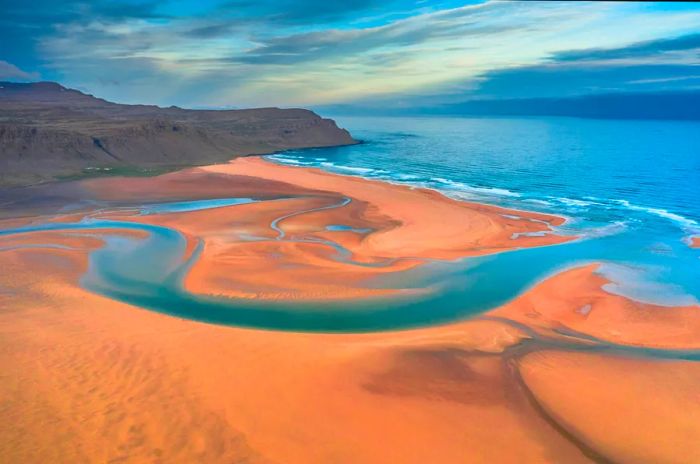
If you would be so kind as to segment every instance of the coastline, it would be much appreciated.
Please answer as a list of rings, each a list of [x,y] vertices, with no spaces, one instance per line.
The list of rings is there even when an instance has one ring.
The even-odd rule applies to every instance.
[[[104,167],[91,167],[83,168],[78,172],[62,174],[55,177],[27,183],[3,183],[0,177],[0,193],[4,190],[14,190],[42,186],[48,186],[72,182],[110,177],[135,177],[154,178],[165,174],[178,172],[189,169],[210,165],[213,160],[208,160],[201,163],[191,163],[167,165],[147,165],[141,166],[131,165]],[[353,139],[352,142],[336,144],[299,147],[284,149],[272,148],[232,154],[227,158],[217,160],[221,162],[229,162],[239,158],[268,156],[296,150],[306,149],[330,148],[357,145],[365,142]]]
[[[0,128],[0,187],[36,185],[45,181],[89,174],[113,174],[149,175],[184,167],[223,162],[235,157],[256,154],[268,154],[295,148],[331,147],[357,143],[347,130],[338,127],[334,120],[324,118],[309,110],[298,108],[266,108],[218,110],[202,110],[113,103],[52,82],[32,83],[3,82],[0,86],[0,107],[5,117]]]

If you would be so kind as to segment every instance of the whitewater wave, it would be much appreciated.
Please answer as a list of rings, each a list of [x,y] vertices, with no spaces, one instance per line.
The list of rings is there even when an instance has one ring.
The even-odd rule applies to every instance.
[[[432,177],[430,180],[453,190],[463,191],[491,196],[520,197],[520,194],[503,188],[487,187],[479,187],[470,185],[460,182],[438,177]]]
[[[393,176],[398,179],[407,181],[420,179],[420,177],[416,175],[399,173]]]
[[[616,200],[610,200],[630,210],[643,212],[669,220],[681,226],[681,228],[690,233],[700,233],[700,224],[694,220],[662,208],[647,207],[634,204],[624,199],[620,199]]]
[[[591,207],[609,210],[627,210],[649,214],[653,216],[671,221],[677,225],[684,231],[690,234],[700,234],[700,222],[663,208],[641,206],[624,199],[604,199],[596,197],[588,196],[581,199],[562,197],[549,197],[545,200],[529,198],[524,200],[525,201],[549,207],[556,207],[556,205],[561,205],[572,208],[572,210],[588,209]]]
[[[593,201],[592,197],[584,200],[585,199],[580,199],[564,197],[556,197],[555,200],[567,206],[578,207],[583,208],[593,206],[605,206],[605,204],[598,201]]]
[[[267,158],[271,160],[280,162],[284,164],[288,164],[304,166],[308,165],[311,163],[306,163],[299,160],[299,159],[287,156],[279,155],[271,155],[267,157]]]
[[[437,190],[455,198],[472,200],[482,198],[504,197],[509,198],[520,198],[519,193],[503,188],[475,186],[461,182],[439,177],[433,177],[428,180],[424,180],[418,175],[407,173],[393,173],[387,170],[374,168],[342,165],[325,160],[316,159],[310,162],[301,161],[300,158],[285,154],[268,155],[268,159],[285,164],[289,164],[301,166],[317,166],[330,171],[370,178],[378,178],[388,182],[420,188],[427,188]]]
[[[383,180],[392,183],[414,187],[437,190],[448,196],[461,200],[478,200],[502,202],[515,199],[535,205],[546,211],[570,210],[574,215],[592,208],[598,208],[610,210],[623,209],[645,213],[671,221],[681,227],[682,230],[690,235],[700,235],[700,224],[695,220],[663,208],[641,206],[624,199],[606,199],[590,196],[581,198],[527,195],[503,188],[472,185],[442,177],[431,177],[426,179],[414,174],[402,172],[392,172],[384,169],[342,165],[320,158],[312,159],[286,154],[269,155],[268,158],[281,163],[302,166],[315,166],[339,173]],[[618,233],[623,224],[618,222],[607,225],[608,229],[597,228],[591,233],[597,236],[601,234]]]
[[[387,173],[389,172],[381,169],[366,168],[360,167],[354,167],[339,165],[329,162],[321,162],[320,165],[324,167],[339,171],[346,172],[356,173],[360,175],[375,175]]]
[[[598,227],[588,228],[583,231],[583,237],[588,238],[597,238],[609,236],[619,234],[623,232],[628,229],[629,223],[625,221],[618,221],[602,226]]]
[[[524,200],[522,200],[531,203],[549,207],[553,207],[555,205],[550,201],[533,198],[528,198]]]

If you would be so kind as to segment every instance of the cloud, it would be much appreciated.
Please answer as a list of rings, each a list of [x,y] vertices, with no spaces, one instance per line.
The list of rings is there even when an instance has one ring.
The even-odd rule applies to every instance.
[[[481,98],[521,98],[570,96],[595,93],[604,93],[649,90],[682,90],[689,81],[688,77],[697,75],[700,71],[700,65],[649,64],[645,65],[603,65],[587,66],[580,63],[574,64],[551,64],[492,71],[481,76],[482,80],[478,88],[473,94]],[[633,90],[630,84],[636,85]]]
[[[442,96],[447,99],[483,92],[498,94],[522,90],[517,78],[523,78],[528,88],[564,92],[624,87],[626,80],[657,80],[629,86],[680,86],[685,71],[662,66],[695,64],[693,40],[668,39],[700,24],[700,12],[652,11],[637,4],[541,2],[482,2],[470,5],[454,0],[427,2],[408,0],[359,0],[344,2],[310,0],[259,2],[251,0],[168,1],[160,3],[132,0],[126,2],[70,0],[56,4],[40,0],[37,6],[16,2],[0,20],[0,57],[23,69],[39,69],[44,78],[52,78],[113,100],[187,106],[307,105],[383,98],[406,101],[423,96]],[[20,45],[7,26],[11,20],[22,25],[25,38],[31,36],[32,45]],[[655,72],[638,68],[617,73],[611,67],[659,65]],[[569,88],[556,79],[569,78]],[[586,43],[588,50],[573,50]],[[655,48],[654,56],[643,54]]]
[[[673,92],[696,91],[700,89],[700,34],[693,33],[676,37],[635,42],[619,47],[555,51],[536,64],[491,69],[453,87],[461,86],[465,90],[439,93],[433,95],[411,96],[401,102],[407,107],[433,107],[463,101],[482,99],[556,98],[598,94],[640,92]]]
[[[695,88],[700,67],[700,34],[688,34],[682,36],[650,41],[642,41],[619,47],[563,51],[555,52],[542,63],[535,65],[492,70],[479,76],[480,85],[475,93],[482,97],[499,98],[551,97],[606,92],[683,90],[687,88]]]
[[[613,60],[646,57],[662,54],[669,52],[686,51],[690,50],[696,52],[695,57],[700,57],[700,33],[656,40],[644,41],[623,47],[613,48],[589,49],[568,51],[557,53],[553,56],[553,61],[564,62],[582,61],[603,60]]]
[[[44,61],[36,44],[55,35],[57,26],[85,21],[86,19],[113,22],[125,21],[137,18],[164,18],[162,14],[156,13],[160,2],[134,0],[126,2],[116,2],[109,0],[67,0],[63,1],[47,0],[18,1],[14,0],[0,0],[0,57],[21,67],[34,68],[43,65]],[[57,79],[62,77],[49,70],[43,74],[48,78]],[[80,46],[90,46],[85,41]]]
[[[229,35],[237,28],[238,24],[233,22],[211,23],[206,22],[202,24],[195,24],[190,28],[186,29],[184,32],[185,35],[191,37],[204,39],[215,38]]]
[[[525,24],[518,21],[501,22],[493,20],[493,13],[503,8],[501,3],[486,3],[427,14],[400,20],[381,26],[346,30],[342,28],[266,38],[261,36],[252,40],[261,44],[232,59],[234,61],[257,64],[294,64],[326,58],[330,56],[340,57],[380,49],[389,49],[393,47],[413,47],[431,41],[463,40],[467,37],[474,35],[485,36],[525,27]]]
[[[318,0],[280,0],[272,2],[262,2],[250,0],[234,0],[223,3],[218,9],[218,13],[236,18],[260,22],[273,22],[286,25],[329,23],[340,21],[358,13],[370,10],[376,10],[381,6],[385,7],[389,4],[396,4],[396,1],[376,0],[350,0],[340,1]]]
[[[92,1],[78,0],[66,0],[58,3],[52,0],[35,0],[31,2],[8,1],[2,1],[4,22],[35,28],[42,26],[68,22],[85,18],[118,20],[132,18],[160,18],[167,16],[157,12],[160,2],[151,0],[120,2],[116,2],[108,0],[96,0]]]
[[[630,84],[653,84],[673,82],[684,81],[689,81],[691,80],[700,82],[700,75],[683,75],[681,76],[672,77],[656,78],[637,79],[627,82]],[[700,69],[697,70],[700,71]]]
[[[657,40],[634,42],[621,47],[600,48],[581,50],[559,50],[547,55],[538,63],[521,66],[495,67],[466,80],[454,83],[440,92],[416,94],[396,94],[388,98],[356,100],[357,107],[377,111],[388,108],[395,109],[435,108],[471,100],[495,100],[573,97],[604,94],[697,92],[700,88],[700,56],[696,47],[700,42],[700,35],[695,33]]]
[[[13,64],[6,61],[0,60],[0,79],[9,80],[30,81],[39,79],[39,74],[35,72],[27,72],[22,70]]]

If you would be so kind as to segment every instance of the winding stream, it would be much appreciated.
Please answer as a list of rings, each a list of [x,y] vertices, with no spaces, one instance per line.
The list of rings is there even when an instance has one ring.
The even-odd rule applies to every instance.
[[[453,261],[430,261],[417,268],[384,276],[367,284],[375,288],[431,289],[424,293],[406,292],[405,296],[369,298],[347,301],[293,301],[247,300],[191,294],[183,288],[183,279],[200,254],[202,243],[186,258],[186,240],[177,230],[163,226],[98,218],[93,216],[74,223],[45,223],[0,231],[0,236],[43,231],[87,231],[105,228],[148,232],[146,239],[116,235],[105,235],[105,246],[90,252],[88,271],[79,282],[87,289],[117,300],[175,316],[212,323],[269,329],[317,332],[363,332],[402,329],[451,322],[469,317],[499,306],[514,298],[543,278],[572,266],[595,261],[603,261],[612,275],[619,266],[631,263],[624,269],[632,269],[643,259],[646,266],[665,271],[656,275],[657,285],[673,285],[684,290],[685,296],[699,294],[700,266],[683,270],[668,263],[681,255],[694,260],[699,253],[681,242],[669,252],[650,255],[647,251],[648,243],[642,238],[625,230],[606,235],[593,233],[587,238],[561,245],[513,250],[487,256]],[[353,261],[351,252],[336,242],[315,237],[289,237],[280,225],[283,220],[300,214],[346,206],[352,199],[345,198],[335,204],[288,213],[273,220],[269,227],[278,234],[273,240],[316,243],[331,247],[337,252],[330,258],[347,264],[363,266],[390,265],[391,259],[369,264]],[[149,205],[137,209],[142,214],[190,211],[262,201],[248,198],[232,198]],[[634,293],[639,286],[635,276],[627,273],[609,290],[624,293]],[[271,240],[251,236],[248,240]]]

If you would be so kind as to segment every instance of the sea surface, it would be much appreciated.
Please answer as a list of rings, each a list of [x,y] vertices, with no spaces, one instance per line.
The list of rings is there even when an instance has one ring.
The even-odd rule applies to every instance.
[[[291,151],[268,156],[270,160],[285,164],[316,167],[333,172],[435,189],[455,198],[563,215],[569,219],[559,232],[584,235],[585,239],[571,244],[517,252],[517,259],[506,253],[482,261],[501,262],[501,266],[491,265],[505,279],[514,272],[507,267],[515,264],[530,269],[531,276],[542,276],[578,263],[596,261],[604,262],[601,272],[616,282],[607,289],[644,301],[666,305],[691,304],[700,301],[700,251],[688,248],[690,237],[700,233],[700,123],[683,121],[600,120],[569,118],[474,118],[344,117],[333,118],[363,143],[354,146]]]

